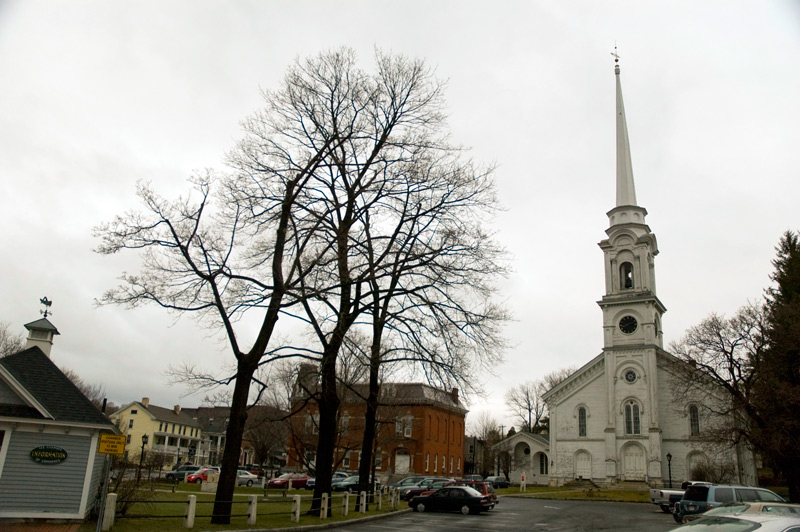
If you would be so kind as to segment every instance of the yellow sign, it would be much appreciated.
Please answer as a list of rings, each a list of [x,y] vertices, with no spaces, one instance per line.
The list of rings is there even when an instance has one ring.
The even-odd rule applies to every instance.
[[[108,433],[100,434],[98,452],[104,454],[123,455],[126,442],[126,437],[123,435],[117,435]]]

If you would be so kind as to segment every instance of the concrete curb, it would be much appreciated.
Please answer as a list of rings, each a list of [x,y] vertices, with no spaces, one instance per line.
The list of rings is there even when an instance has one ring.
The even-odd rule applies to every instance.
[[[312,525],[301,525],[293,527],[275,528],[261,528],[233,529],[226,532],[290,532],[301,531],[322,530],[336,528],[361,523],[377,520],[413,511],[410,507],[406,509],[398,510],[384,514],[363,517],[359,518],[327,523]]]

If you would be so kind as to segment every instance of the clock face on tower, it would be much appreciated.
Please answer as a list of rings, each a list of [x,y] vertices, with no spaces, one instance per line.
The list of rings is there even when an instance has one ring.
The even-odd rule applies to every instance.
[[[638,324],[636,319],[632,316],[624,316],[619,322],[619,329],[625,334],[631,334],[636,331]]]

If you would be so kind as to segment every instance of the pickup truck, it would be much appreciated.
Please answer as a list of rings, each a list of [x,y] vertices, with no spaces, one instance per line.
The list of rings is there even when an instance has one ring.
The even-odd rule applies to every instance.
[[[685,490],[683,489],[666,489],[652,488],[649,490],[650,494],[650,501],[654,504],[659,505],[663,512],[668,513],[672,513],[673,505],[682,498]]]
[[[697,481],[685,481],[682,484],[680,489],[654,488],[649,489],[651,503],[659,505],[663,512],[672,514],[675,503],[681,500],[687,487],[694,485],[705,485],[710,483]]]

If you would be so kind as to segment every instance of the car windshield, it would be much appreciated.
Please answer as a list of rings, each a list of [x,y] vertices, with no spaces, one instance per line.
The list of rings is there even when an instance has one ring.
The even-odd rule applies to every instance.
[[[467,486],[460,486],[459,489],[462,490],[468,494],[466,495],[477,497],[482,497],[483,495],[478,491],[471,487]]]

